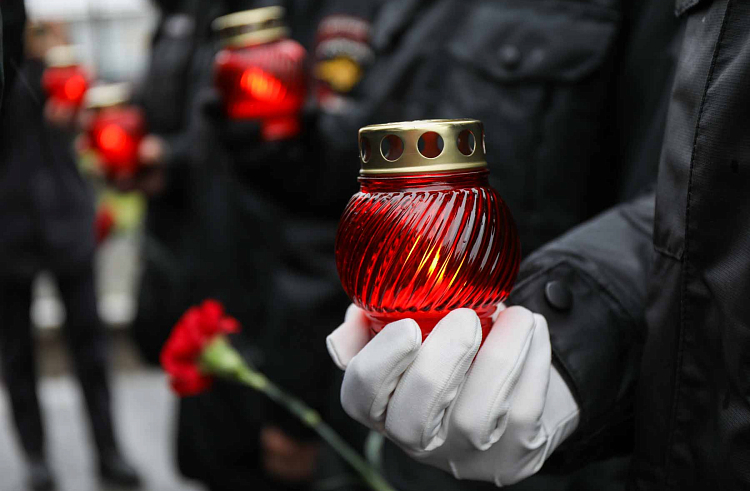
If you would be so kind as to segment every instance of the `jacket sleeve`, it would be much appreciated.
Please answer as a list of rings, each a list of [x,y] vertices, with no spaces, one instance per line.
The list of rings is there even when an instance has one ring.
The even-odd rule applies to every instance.
[[[644,316],[646,299],[647,276],[652,258],[652,235],[654,208],[654,194],[650,193],[627,203],[620,205],[579,226],[531,255],[522,264],[516,285],[508,303],[522,305],[545,316],[549,323],[554,363],[569,385],[581,409],[581,418],[578,429],[557,451],[550,461],[550,468],[570,466],[628,451],[632,445],[633,400],[645,332]]]

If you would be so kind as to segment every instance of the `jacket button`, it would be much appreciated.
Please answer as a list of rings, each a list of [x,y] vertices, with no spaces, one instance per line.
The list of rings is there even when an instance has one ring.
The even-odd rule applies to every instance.
[[[513,69],[517,67],[520,63],[521,59],[521,55],[520,51],[516,46],[512,45],[505,45],[500,48],[498,54],[500,62],[504,65],[506,69]]]
[[[573,297],[569,288],[561,281],[549,281],[545,287],[545,297],[548,303],[557,310],[566,311],[571,309],[573,301]]]

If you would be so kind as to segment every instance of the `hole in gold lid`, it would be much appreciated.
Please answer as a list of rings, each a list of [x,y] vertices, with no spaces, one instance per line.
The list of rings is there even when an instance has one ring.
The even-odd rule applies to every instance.
[[[436,158],[441,154],[444,148],[444,142],[442,137],[438,133],[430,131],[423,134],[420,137],[417,144],[420,154],[427,158]]]
[[[460,152],[464,155],[469,156],[473,154],[475,150],[476,145],[476,141],[473,132],[467,129],[465,129],[458,134],[457,141],[457,145]]]
[[[360,147],[359,145],[360,152],[360,156],[363,162],[367,163],[370,159],[371,155],[371,147],[369,139],[366,137],[360,137]]]
[[[382,140],[380,145],[382,157],[391,162],[398,160],[403,153],[404,147],[403,141],[397,135],[387,135]]]

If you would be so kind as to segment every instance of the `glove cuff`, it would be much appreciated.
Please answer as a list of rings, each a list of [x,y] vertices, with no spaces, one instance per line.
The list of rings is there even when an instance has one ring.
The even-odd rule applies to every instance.
[[[549,255],[533,257],[522,269],[523,278],[517,285],[507,303],[521,305],[544,316],[548,320],[553,356],[553,365],[567,384],[580,409],[580,420],[574,433],[562,445],[552,460],[565,468],[578,466],[613,453],[625,453],[632,445],[628,428],[632,427],[633,395],[641,349],[637,336],[637,321],[624,309],[602,281],[571,258]]]

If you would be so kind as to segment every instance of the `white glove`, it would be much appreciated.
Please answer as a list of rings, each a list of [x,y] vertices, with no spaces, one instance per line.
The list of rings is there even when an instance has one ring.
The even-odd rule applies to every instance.
[[[490,481],[499,486],[512,484],[536,473],[558,445],[575,430],[579,419],[579,409],[568,387],[551,363],[551,349],[546,319],[521,307],[511,307],[500,312],[481,349],[481,325],[476,313],[468,308],[453,311],[441,320],[423,343],[420,329],[413,319],[405,319],[389,324],[372,339],[367,318],[362,310],[351,305],[346,314],[345,322],[327,338],[328,350],[335,363],[345,371],[341,394],[342,405],[350,416],[369,427],[383,433],[416,459],[450,472],[457,478]]]

